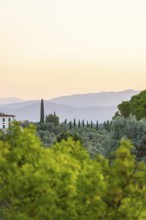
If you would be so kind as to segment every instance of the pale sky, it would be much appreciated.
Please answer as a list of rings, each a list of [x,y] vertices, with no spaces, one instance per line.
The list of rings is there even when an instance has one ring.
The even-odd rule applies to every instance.
[[[134,89],[141,90],[146,89],[146,0],[0,0],[0,65],[1,87],[0,98],[5,97],[17,97],[25,99],[38,99],[43,98],[47,99],[58,96],[64,95],[95,92],[110,91],[119,91],[127,89]]]

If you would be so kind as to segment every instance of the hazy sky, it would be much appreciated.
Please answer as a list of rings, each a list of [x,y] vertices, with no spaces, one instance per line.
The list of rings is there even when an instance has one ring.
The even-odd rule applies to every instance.
[[[57,96],[78,93],[83,93],[105,91],[118,91],[126,89],[137,89],[139,90],[146,89],[146,0],[0,0],[0,62],[1,90],[0,97],[18,97],[26,99],[32,99],[49,98]]]

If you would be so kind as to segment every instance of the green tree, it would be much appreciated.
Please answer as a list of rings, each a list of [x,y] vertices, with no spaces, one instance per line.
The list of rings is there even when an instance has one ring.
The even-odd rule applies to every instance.
[[[76,119],[74,117],[73,126],[74,127],[76,127]]]
[[[138,120],[143,119],[141,118],[146,118],[146,90],[143,91],[139,94],[132,97],[130,101],[122,102],[122,103],[118,105],[118,108],[120,112],[120,114],[126,118],[131,114],[131,115],[135,115]]]
[[[72,129],[73,126],[72,121],[69,121],[68,125],[69,123],[69,129]]]
[[[121,115],[123,115],[126,119],[130,114],[130,103],[128,101],[124,101],[124,102],[121,103],[123,104],[119,104],[118,107],[119,110]]]
[[[67,119],[65,119],[64,122],[64,124],[67,124]]]
[[[103,128],[109,132],[111,128],[111,122],[108,120],[103,123]]]
[[[78,121],[78,128],[82,127],[81,126],[81,123],[79,119]]]
[[[97,120],[96,122],[96,129],[98,132],[99,128],[99,124]]]
[[[60,125],[59,124],[59,118],[54,111],[54,114],[50,114],[47,116],[46,117],[46,122],[52,123],[56,126]]]
[[[9,220],[39,220],[43,219],[72,220],[93,220],[97,219],[114,220],[112,219],[125,220],[134,219],[139,220],[145,218],[146,211],[146,165],[141,162],[137,162],[131,153],[132,149],[131,143],[127,141],[122,141],[116,152],[115,158],[110,165],[108,159],[98,155],[92,160],[87,151],[81,145],[80,141],[74,141],[70,138],[54,145],[50,148],[43,148],[36,134],[35,128],[31,125],[27,128],[21,129],[17,124],[10,128],[9,132],[5,135],[5,141],[0,141],[0,219]]]
[[[122,117],[124,116],[118,116],[112,121],[111,128],[111,139],[112,137],[115,141],[116,139],[115,145],[118,146],[119,141],[124,137],[130,139],[134,146],[133,152],[136,156],[138,161],[139,160],[145,160],[146,162],[146,136],[145,138],[146,130],[146,121],[141,119],[142,120],[137,120],[135,116],[130,116],[127,118]]]
[[[44,101],[45,100],[41,99],[41,103],[40,114],[40,123],[44,123],[44,116],[45,118],[44,111]]]
[[[85,123],[83,119],[82,122],[82,127],[85,127]]]
[[[86,124],[87,128],[89,128],[89,125],[88,120]]]
[[[71,133],[67,131],[66,131],[61,134],[57,136],[57,142],[59,143],[63,141],[61,140],[65,140],[66,141],[70,138],[71,138],[75,141],[80,141],[78,142],[82,143],[82,140],[80,136],[76,133]]]
[[[93,128],[93,123],[91,119],[91,122],[90,127]]]

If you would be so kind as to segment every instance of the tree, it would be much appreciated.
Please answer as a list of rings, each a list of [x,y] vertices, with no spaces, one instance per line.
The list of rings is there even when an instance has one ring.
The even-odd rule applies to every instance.
[[[81,123],[79,119],[78,121],[78,128],[82,127],[81,126]]]
[[[146,118],[146,90],[145,90],[140,93],[140,94],[133,96],[132,97],[130,101],[122,102],[122,103],[118,105],[118,108],[120,112],[120,114],[126,118],[131,114],[131,115],[135,115],[138,120],[143,119],[141,118]]]
[[[130,116],[127,118],[122,117],[124,116],[118,116],[112,121],[111,130],[111,136],[115,141],[116,139],[116,147],[118,144],[122,137],[130,139],[134,146],[133,152],[136,156],[137,160],[144,160],[146,161],[146,121],[141,119],[142,120],[137,120],[135,116]]]
[[[47,116],[46,117],[46,122],[52,123],[56,126],[60,125],[59,124],[59,118],[54,111],[54,114],[50,114]]]
[[[120,114],[117,110],[117,112],[115,112],[115,114],[112,118],[113,121],[116,117],[120,116]]]
[[[36,134],[35,128],[31,125],[27,128],[22,129],[16,124],[10,128],[3,141],[0,141],[0,219],[9,220],[29,220],[52,219],[62,220],[63,219],[89,220],[102,219],[111,220],[116,219],[120,220],[139,219],[145,219],[146,210],[146,166],[144,163],[135,161],[135,156],[131,154],[132,146],[129,141],[122,141],[116,152],[115,158],[110,165],[108,159],[98,155],[92,160],[87,151],[81,145],[80,141],[75,141],[70,138],[54,145],[50,148],[43,148]]]
[[[66,141],[70,138],[71,138],[75,141],[80,141],[78,142],[82,143],[82,140],[80,136],[76,133],[72,133],[65,131],[67,132],[64,132],[61,134],[57,136],[57,142],[59,143],[63,141],[61,140],[65,140]]]
[[[130,105],[128,101],[124,101],[124,102],[121,103],[123,104],[119,104],[118,107],[119,110],[121,115],[123,115],[126,119],[130,114]]]
[[[82,122],[82,127],[85,127],[85,123],[83,119]]]
[[[73,126],[72,121],[69,121],[68,125],[69,123],[69,129],[72,129]]]
[[[93,123],[91,119],[91,122],[90,127],[93,128]]]
[[[96,129],[98,132],[99,128],[99,124],[97,120],[96,122]]]
[[[86,125],[88,129],[89,125],[88,120],[86,124]]]
[[[67,124],[67,119],[65,119],[64,122],[64,124]]]
[[[111,122],[108,120],[103,123],[103,128],[109,132],[111,128]]]
[[[44,123],[44,116],[45,118],[44,113],[44,101],[45,100],[41,99],[41,103],[40,116],[40,123]]]
[[[76,119],[74,117],[73,126],[74,127],[76,127]]]

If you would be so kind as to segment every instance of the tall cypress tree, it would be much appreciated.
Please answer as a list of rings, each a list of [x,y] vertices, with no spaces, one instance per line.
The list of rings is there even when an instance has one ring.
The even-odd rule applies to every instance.
[[[67,124],[67,119],[65,119],[64,124]]]
[[[76,119],[74,117],[73,126],[74,127],[76,127]]]
[[[82,127],[81,126],[81,123],[79,119],[78,121],[78,128]]]
[[[100,129],[99,128],[99,124],[97,120],[96,125],[96,130]]]
[[[72,129],[73,126],[72,121],[69,121],[68,125],[69,123],[69,129]]]
[[[91,119],[91,123],[90,127],[93,128],[93,123]]]
[[[83,119],[82,122],[82,127],[85,127],[85,123]]]
[[[86,125],[88,129],[89,125],[88,121],[87,120],[87,124]]]
[[[41,99],[41,103],[40,116],[40,123],[44,123],[44,116],[45,118],[44,113],[44,101],[45,100]]]

